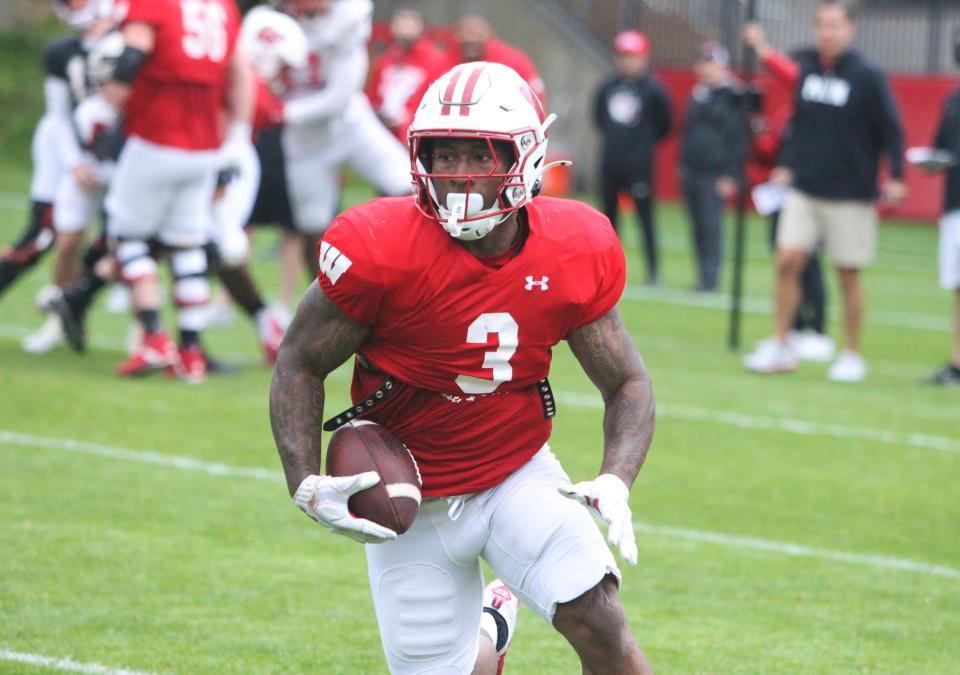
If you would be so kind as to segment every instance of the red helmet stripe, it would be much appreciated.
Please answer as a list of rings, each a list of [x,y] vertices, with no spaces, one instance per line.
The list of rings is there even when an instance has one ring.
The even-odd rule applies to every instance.
[[[468,79],[461,98],[460,113],[461,116],[469,116],[470,108],[468,104],[472,102],[472,97],[478,81],[485,69],[485,66],[477,66],[470,75]]]
[[[464,69],[461,67],[454,70],[448,83],[441,102],[443,105],[440,115],[449,115],[451,111],[451,101],[456,88],[457,83]]]

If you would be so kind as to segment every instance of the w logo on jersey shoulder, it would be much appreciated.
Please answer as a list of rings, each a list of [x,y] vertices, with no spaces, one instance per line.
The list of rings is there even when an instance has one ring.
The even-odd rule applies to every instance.
[[[335,285],[339,279],[352,265],[352,261],[335,247],[326,242],[321,242],[319,253],[319,267],[321,271],[330,281],[332,285]]]
[[[545,291],[549,290],[549,277],[544,275],[539,280],[535,280],[532,275],[528,275],[526,278],[525,290],[531,291],[537,286],[541,291]]]

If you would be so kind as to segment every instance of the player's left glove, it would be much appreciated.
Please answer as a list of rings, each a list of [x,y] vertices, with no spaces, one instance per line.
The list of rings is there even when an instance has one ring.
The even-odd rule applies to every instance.
[[[638,554],[632,520],[632,514],[628,503],[629,489],[620,478],[612,474],[601,474],[596,479],[558,488],[561,494],[585,505],[595,513],[608,525],[608,543],[619,548],[620,555],[630,565],[637,565]]]

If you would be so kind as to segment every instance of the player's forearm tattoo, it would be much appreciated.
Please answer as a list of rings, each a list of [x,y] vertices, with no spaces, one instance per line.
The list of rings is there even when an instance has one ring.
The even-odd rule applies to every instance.
[[[367,329],[344,317],[315,284],[307,292],[284,339],[277,362],[270,393],[270,418],[275,440],[291,496],[306,476],[321,473],[321,433],[325,396],[324,382],[327,375],[344,362],[360,347],[367,335]]]
[[[632,339],[623,324],[618,311],[614,309],[603,317],[575,331],[569,340],[571,348],[587,374],[600,391],[605,403],[604,422],[604,456],[600,473],[612,473],[623,479],[628,485],[632,484],[646,457],[653,436],[655,408],[650,377]]]

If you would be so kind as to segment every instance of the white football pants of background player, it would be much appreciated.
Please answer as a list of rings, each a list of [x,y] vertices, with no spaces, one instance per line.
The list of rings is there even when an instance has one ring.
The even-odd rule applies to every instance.
[[[283,139],[288,187],[295,224],[302,233],[315,236],[322,234],[336,214],[340,198],[340,166],[347,164],[381,193],[390,196],[401,196],[412,192],[409,155],[406,148],[379,122],[365,95],[355,95],[344,112],[336,118],[287,125],[284,130]]]

